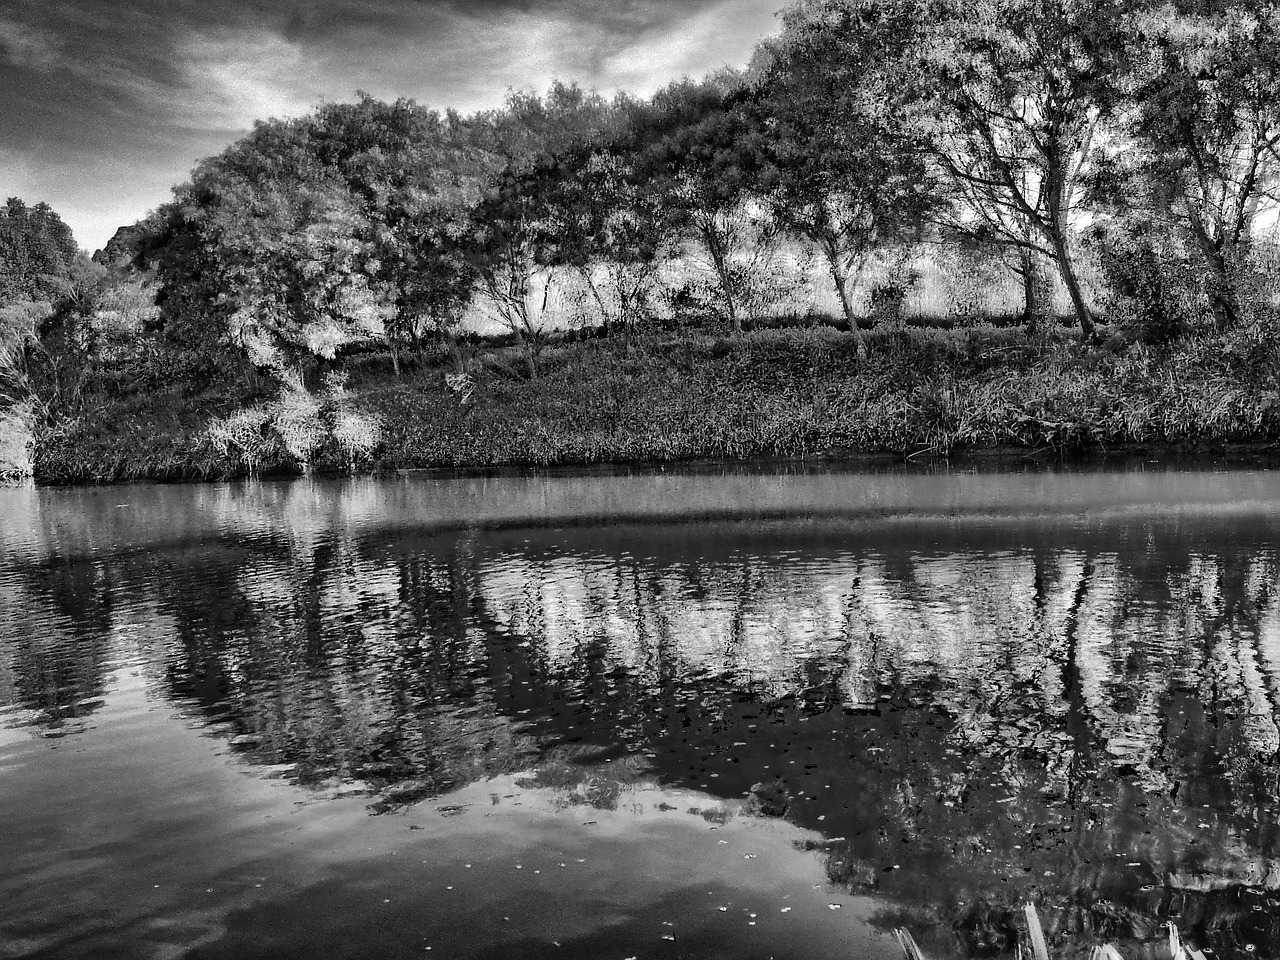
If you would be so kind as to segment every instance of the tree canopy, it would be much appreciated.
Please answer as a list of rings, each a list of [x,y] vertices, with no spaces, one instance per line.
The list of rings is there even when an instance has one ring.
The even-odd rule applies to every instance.
[[[870,264],[908,264],[937,249],[979,251],[1023,277],[1028,322],[1048,315],[1055,273],[1083,336],[1091,338],[1095,319],[1083,263],[1120,263],[1098,247],[1117,242],[1099,224],[1127,222],[1127,235],[1147,237],[1157,273],[1177,247],[1219,326],[1234,326],[1242,315],[1239,286],[1256,226],[1280,196],[1280,13],[1264,0],[1105,0],[798,0],[784,12],[780,34],[761,43],[749,69],[676,80],[649,97],[606,97],[560,81],[544,93],[512,91],[500,107],[468,116],[360,95],[351,103],[326,103],[301,118],[267,121],[197,169],[169,203],[107,244],[103,262],[144,264],[156,272],[164,327],[173,341],[224,344],[281,369],[365,343],[389,345],[394,360],[433,330],[450,330],[469,309],[483,309],[535,353],[549,294],[569,283],[603,327],[631,329],[652,312],[668,275],[694,260],[704,263],[717,310],[735,332],[761,312],[762,251],[783,242],[819,256],[846,326],[859,337],[858,289]],[[0,227],[12,250],[0,279],[5,295],[46,293],[66,276],[69,236],[50,210],[11,203]]]
[[[73,272],[81,255],[70,229],[46,203],[41,202],[29,208],[20,198],[10,197],[0,212],[0,304],[18,301],[51,302],[66,294],[71,286]]]

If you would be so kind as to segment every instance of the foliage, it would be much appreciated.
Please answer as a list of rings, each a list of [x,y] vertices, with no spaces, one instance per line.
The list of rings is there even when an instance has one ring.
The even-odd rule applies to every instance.
[[[923,239],[926,219],[934,212],[939,196],[924,156],[901,119],[891,71],[884,67],[905,57],[905,45],[912,32],[909,7],[826,2],[799,4],[785,13],[783,34],[771,44],[752,115],[760,130],[766,164],[761,178],[771,213],[785,230],[817,246],[827,262],[848,327],[858,337],[849,288],[874,253],[912,246]]]
[[[368,340],[416,341],[424,323],[450,327],[470,294],[470,275],[456,248],[466,231],[466,209],[487,169],[484,151],[473,142],[488,135],[452,114],[442,117],[405,100],[387,105],[364,95],[356,104],[331,104],[300,120],[259,123],[250,135],[197,169],[193,178],[161,212],[159,229],[141,253],[157,262],[164,324],[182,341],[234,343],[261,365],[284,370],[317,358],[333,359],[346,346]]]
[[[582,304],[585,316],[597,315],[605,332],[632,330],[648,316],[663,262],[672,255],[679,214],[633,175],[633,170],[618,150],[581,148],[559,155],[557,165],[537,171],[543,175],[529,178],[524,189],[541,191],[543,215],[537,227],[537,258],[545,267],[569,269],[583,288]]]
[[[382,422],[378,416],[358,409],[351,401],[347,389],[348,380],[345,374],[334,374],[326,378],[325,391],[331,424],[330,433],[344,465],[353,472],[361,463],[368,463],[383,440]]]
[[[379,417],[360,410],[347,395],[345,374],[327,376],[321,395],[311,394],[298,379],[288,380],[274,399],[238,410],[226,416],[213,418],[205,429],[203,441],[218,457],[253,475],[268,467],[277,468],[287,464],[308,473],[317,461],[326,460],[351,470],[368,461],[383,439]]]
[[[741,332],[745,312],[751,320],[750,288],[757,283],[755,272],[772,259],[764,249],[742,255],[753,239],[767,244],[773,235],[748,221],[749,199],[758,186],[762,160],[759,124],[753,124],[743,102],[747,94],[741,77],[727,74],[698,82],[684,80],[659,90],[649,103],[632,105],[626,135],[619,148],[632,156],[633,175],[656,195],[655,201],[669,211],[673,228],[699,251],[718,290],[721,306],[732,331]]]
[[[469,230],[468,208],[495,162],[486,146],[490,133],[486,127],[447,112],[443,117],[403,99],[387,105],[365,94],[355,104],[331,104],[321,108],[313,119],[320,161],[340,172],[360,211],[359,233],[370,246],[365,269],[388,303],[384,323],[393,348],[403,343],[416,344],[426,328],[452,329],[469,297],[473,277],[458,247]]]
[[[944,225],[958,234],[1027,252],[1029,259],[1019,261],[1028,274],[1039,256],[1056,264],[1086,339],[1092,335],[1093,321],[1079,284],[1070,234],[1081,175],[1101,118],[1102,84],[1114,5],[1067,0],[925,0],[918,11],[920,34],[902,80],[913,85],[918,128],[957,201]]]
[[[1113,322],[1133,326],[1140,341],[1155,346],[1166,346],[1199,327],[1206,300],[1201,274],[1196,268],[1195,258],[1177,236],[1160,229],[1158,224],[1129,218],[1121,225],[1100,225],[1094,230],[1092,239],[1099,252],[1109,291],[1108,312]]]
[[[576,215],[567,208],[580,200],[570,186],[568,157],[590,153],[616,120],[616,111],[602,98],[572,85],[555,84],[545,98],[532,94],[510,94],[505,109],[490,118],[494,151],[506,161],[472,209],[462,249],[476,281],[476,287],[498,320],[525,346],[525,359],[530,377],[538,376],[542,331],[540,321],[558,266],[585,261],[588,251],[570,250],[576,235],[556,236],[548,224]],[[541,305],[536,297],[541,287]]]
[[[279,437],[271,434],[271,413],[266,407],[254,407],[211,421],[207,431],[207,442],[221,457],[236,456],[250,476],[256,474],[260,466],[274,451],[273,447],[279,443]]]
[[[52,313],[52,307],[46,302],[20,300],[0,306],[0,405],[19,403],[28,393],[26,381],[26,354],[36,339],[38,328]]]
[[[1243,258],[1237,263],[1233,287],[1240,310],[1240,321],[1247,327],[1273,336],[1280,333],[1276,321],[1280,314],[1280,239],[1273,234],[1253,237]]]
[[[325,432],[321,417],[321,402],[305,390],[300,383],[289,384],[279,398],[270,405],[269,410],[272,426],[284,447],[286,453],[305,468],[309,466],[314,456],[324,441]]]
[[[365,269],[373,253],[360,238],[359,210],[335,173],[308,154],[307,132],[299,122],[260,124],[253,134],[215,160],[204,163],[169,212],[171,231],[190,240],[196,257],[161,257],[159,276],[167,294],[199,277],[209,289],[201,319],[213,327],[199,333],[239,345],[260,365],[285,370],[308,356],[333,357],[344,343],[383,332],[388,306]],[[186,316],[171,319],[189,324],[198,318]]]
[[[1102,185],[1109,196],[1121,196],[1125,207],[1185,233],[1205,281],[1211,313],[1220,327],[1240,323],[1242,307],[1236,286],[1259,217],[1277,208],[1280,166],[1280,11],[1268,3],[1226,1],[1207,3],[1140,3],[1126,18],[1118,46],[1123,56],[1110,84],[1120,128],[1130,148],[1110,160]]]
[[[82,256],[68,227],[46,203],[39,203],[29,209],[19,198],[11,197],[0,212],[0,306],[17,301],[56,302],[70,289],[73,270]]]
[[[35,443],[35,410],[30,400],[0,409],[0,483],[10,483],[29,480],[33,474],[33,454]]]
[[[533,465],[727,458],[951,455],[968,449],[1007,448],[1069,452],[1129,445],[1213,445],[1280,441],[1280,349],[1243,331],[1186,338],[1157,351],[1140,344],[1084,351],[1049,331],[1044,342],[1028,345],[1021,331],[980,326],[956,331],[917,329],[869,332],[866,359],[859,359],[853,339],[832,328],[749,331],[737,336],[694,332],[637,334],[628,345],[602,338],[547,345],[542,376],[532,381],[496,375],[483,355],[471,370],[467,403],[445,377],[456,369],[447,354],[390,382],[374,368],[318,395],[326,437],[308,461],[315,471],[346,471],[356,466],[489,468],[509,464]],[[232,475],[300,470],[277,428],[278,395],[204,413],[172,394],[154,393],[102,399],[93,414],[37,435],[36,476],[49,480]],[[227,419],[222,446],[203,439],[206,429]],[[509,363],[510,347],[493,349],[492,360]],[[171,418],[174,405],[192,412]]]

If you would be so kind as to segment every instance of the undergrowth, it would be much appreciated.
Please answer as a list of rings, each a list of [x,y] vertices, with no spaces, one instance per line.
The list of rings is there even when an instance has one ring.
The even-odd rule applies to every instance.
[[[1280,347],[1258,333],[1208,334],[1156,348],[1115,338],[1099,346],[1082,346],[1064,330],[1029,341],[1022,329],[985,326],[953,330],[922,329],[869,334],[867,359],[860,360],[850,335],[830,327],[758,330],[736,337],[687,332],[561,342],[545,348],[538,379],[515,377],[517,348],[474,343],[419,358],[400,379],[389,373],[389,359],[366,355],[347,365],[339,393],[289,394],[237,404],[231,396],[175,397],[172,390],[99,398],[90,413],[47,423],[37,437],[34,468],[39,480],[58,482],[230,477],[239,475],[380,468],[632,463],[710,458],[833,458],[855,454],[947,455],[966,450],[1006,447],[1067,452],[1131,445],[1273,443],[1280,439]],[[234,422],[249,448],[218,430]]]

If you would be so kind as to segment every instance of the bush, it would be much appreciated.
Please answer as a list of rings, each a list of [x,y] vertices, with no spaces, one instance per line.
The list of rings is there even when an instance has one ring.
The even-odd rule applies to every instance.
[[[33,476],[33,457],[35,420],[33,406],[28,401],[0,411],[0,482],[10,483],[28,480]]]
[[[1093,243],[1109,293],[1106,311],[1113,322],[1132,328],[1137,339],[1151,346],[1165,347],[1203,324],[1207,314],[1207,301],[1200,274],[1184,245],[1174,236],[1130,223],[1126,223],[1094,236]]]

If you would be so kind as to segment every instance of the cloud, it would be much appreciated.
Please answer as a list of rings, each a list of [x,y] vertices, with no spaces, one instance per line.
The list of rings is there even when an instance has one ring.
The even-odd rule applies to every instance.
[[[615,53],[603,66],[603,71],[627,88],[651,90],[663,79],[676,79],[684,75],[697,75],[717,66],[743,64],[753,44],[776,29],[775,3],[747,4],[727,0],[701,10],[682,23],[678,30],[663,29],[665,24],[644,31]]]
[[[222,31],[216,34],[194,34],[180,42],[177,52],[183,71],[183,86],[174,92],[168,108],[176,124],[187,118],[193,127],[239,129],[250,127],[255,120],[300,114],[315,104],[325,87],[324,78],[314,74],[313,63],[301,46],[277,35]]]
[[[104,243],[116,226],[135,220],[163,200],[198,160],[229,144],[256,119],[296,115],[324,100],[347,100],[359,89],[384,98],[409,96],[429,106],[472,110],[498,105],[508,89],[545,89],[554,78],[573,80],[607,94],[623,89],[645,94],[684,74],[697,75],[727,63],[745,64],[755,41],[776,28],[773,13],[784,0],[8,0],[0,21],[0,192],[54,205],[89,249]]]
[[[53,33],[0,16],[0,56],[11,63],[45,69],[56,65],[61,59],[61,48],[57,36]]]

